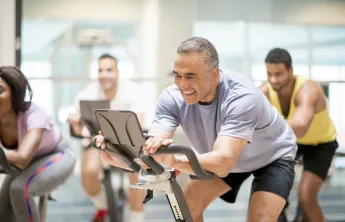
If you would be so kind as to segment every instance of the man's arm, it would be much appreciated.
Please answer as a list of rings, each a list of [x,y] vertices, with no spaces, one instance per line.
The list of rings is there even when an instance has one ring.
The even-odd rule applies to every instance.
[[[152,127],[151,129],[150,127],[150,131],[149,129],[148,135],[153,136],[155,138],[164,139],[162,140],[167,139],[172,139],[174,135],[174,133],[172,132],[167,131],[156,127]]]
[[[269,87],[268,83],[269,84],[268,82],[266,82],[262,83],[259,87],[259,88],[267,98],[269,100],[270,100],[269,91]]]
[[[74,110],[69,113],[69,116],[67,120],[71,128],[71,133],[75,135],[76,136],[87,136],[89,133],[87,128],[81,123],[80,102],[82,100],[99,100],[97,92],[99,90],[97,81],[88,85],[78,93],[74,99],[73,104]]]
[[[213,151],[197,156],[201,166],[207,171],[215,173],[218,177],[226,177],[229,173],[236,162],[240,154],[244,148],[248,141],[244,139],[227,136],[219,136],[216,141],[214,147]],[[188,174],[195,174],[192,169],[188,160],[186,156],[182,156],[177,158],[174,165],[171,167],[181,171]]]
[[[67,120],[71,127],[71,129],[75,135],[80,136],[81,136],[83,127],[80,121],[80,114],[79,110],[77,110],[74,112],[69,114],[69,116]]]
[[[296,108],[295,112],[290,120],[287,121],[293,130],[297,138],[300,138],[304,136],[308,130],[311,123],[314,117],[316,109],[315,109],[317,101],[318,95],[319,95],[317,87],[315,82],[309,81],[308,81],[304,83],[304,84],[298,93],[297,93],[295,101]]]
[[[223,177],[227,176],[233,167],[242,151],[248,142],[251,142],[253,137],[254,131],[260,115],[262,104],[262,97],[256,94],[249,94],[238,98],[231,98],[223,102],[230,104],[226,113],[224,122],[221,127],[214,145],[211,152],[202,154],[197,157],[202,167],[206,170],[215,173],[218,177]],[[194,174],[186,157],[180,157],[174,163],[172,167],[189,174]]]
[[[220,177],[226,177],[236,162],[238,157],[247,143],[247,140],[239,138],[228,136],[219,136],[215,142],[213,151],[204,154],[198,155],[198,159],[202,167],[206,170],[214,173]],[[174,168],[180,171],[185,173],[194,175],[195,174],[186,156],[180,156],[176,158],[173,165],[168,167]],[[170,132],[158,128],[154,128],[149,131],[149,135],[151,135],[155,138],[164,140],[172,138],[174,134]]]

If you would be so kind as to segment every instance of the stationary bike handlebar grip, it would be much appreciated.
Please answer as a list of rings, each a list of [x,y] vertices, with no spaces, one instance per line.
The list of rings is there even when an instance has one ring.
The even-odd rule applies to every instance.
[[[213,173],[205,171],[201,166],[194,151],[189,147],[187,146],[172,144],[171,144],[167,146],[162,146],[152,155],[167,154],[177,154],[177,153],[186,155],[193,170],[196,176],[191,175],[190,177],[193,179],[208,180],[213,180],[215,176]]]
[[[159,175],[163,173],[164,173],[165,169],[164,167],[155,160],[151,157],[153,156],[145,155],[144,156],[142,149],[141,150],[139,154],[141,160],[146,164],[155,172]]]
[[[91,146],[98,149],[108,153],[116,158],[120,160],[124,163],[131,169],[135,172],[139,172],[141,168],[141,166],[135,161],[133,157],[121,149],[121,147],[117,147],[117,145],[114,145],[110,143],[106,142],[106,148],[107,149],[103,150],[99,147],[96,146],[96,141],[94,137],[91,142]]]
[[[19,171],[20,170],[16,168],[11,166],[9,163],[5,154],[2,147],[0,147],[0,173],[11,174],[13,174]]]

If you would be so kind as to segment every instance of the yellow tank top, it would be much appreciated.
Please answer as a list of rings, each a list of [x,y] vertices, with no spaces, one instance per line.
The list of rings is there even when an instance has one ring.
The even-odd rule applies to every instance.
[[[332,120],[331,119],[328,110],[327,106],[325,109],[315,114],[311,124],[307,132],[302,138],[298,138],[297,141],[298,144],[311,145],[315,145],[332,141],[336,139],[336,130]],[[297,93],[300,89],[303,84],[307,79],[307,78],[300,76],[296,76],[296,80],[293,92],[291,99],[289,113],[287,117],[285,117],[282,111],[278,95],[273,89],[269,83],[269,90],[270,100],[272,104],[278,111],[278,112],[282,114],[286,120],[290,120],[294,113],[296,108],[295,103],[295,98]]]

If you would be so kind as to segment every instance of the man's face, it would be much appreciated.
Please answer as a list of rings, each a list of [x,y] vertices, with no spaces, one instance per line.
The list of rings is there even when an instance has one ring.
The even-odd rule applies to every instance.
[[[213,98],[210,98],[210,95],[214,86],[213,82],[218,80],[218,68],[213,68],[210,72],[210,67],[204,62],[204,58],[203,54],[199,53],[190,53],[186,54],[178,54],[178,55],[174,63],[174,68],[173,72],[174,76],[174,82],[177,86],[182,94],[185,104],[194,104],[198,102],[209,102],[213,100]]]
[[[278,92],[286,86],[287,86],[292,76],[293,70],[291,66],[288,70],[286,67],[283,63],[266,63],[267,75],[268,82],[269,82],[274,90]]]
[[[98,73],[98,80],[103,90],[109,90],[116,86],[118,78],[118,72],[117,65],[116,61],[110,58],[106,58],[99,60],[98,68],[99,66]]]

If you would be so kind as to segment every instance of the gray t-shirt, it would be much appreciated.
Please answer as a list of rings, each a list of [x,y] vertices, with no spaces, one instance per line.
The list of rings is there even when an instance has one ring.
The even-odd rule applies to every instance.
[[[259,90],[247,76],[232,71],[224,70],[220,70],[220,81],[216,97],[212,103],[208,105],[195,104],[191,105],[184,103],[183,97],[175,84],[168,87],[161,94],[158,102],[153,123],[153,127],[157,127],[172,132],[180,125],[194,148],[200,154],[212,151],[217,136],[229,136],[246,139],[249,142],[240,155],[237,162],[233,167],[231,172],[250,172],[267,165],[276,160],[281,158],[294,160],[297,151],[296,138],[291,128],[277,111],[270,103],[263,93]]]

